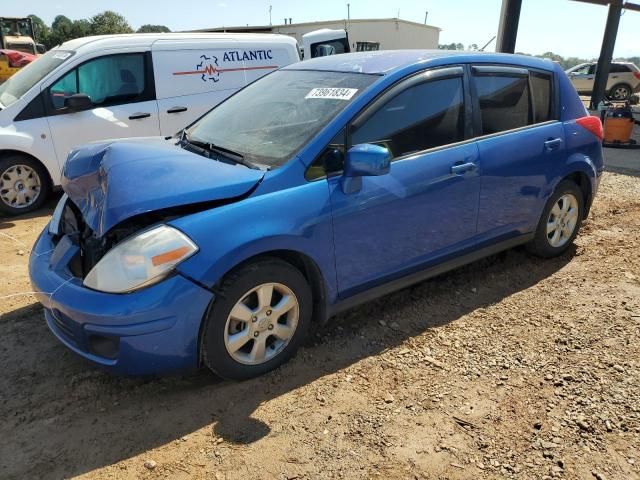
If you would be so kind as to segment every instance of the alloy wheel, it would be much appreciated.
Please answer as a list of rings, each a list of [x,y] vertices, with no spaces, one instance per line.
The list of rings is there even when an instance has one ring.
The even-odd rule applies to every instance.
[[[618,87],[616,87],[613,92],[613,98],[616,100],[626,100],[628,97],[630,92],[629,91],[626,87],[622,86]]]
[[[300,312],[300,308],[298,300],[292,290],[280,283],[264,283],[247,292],[234,306],[228,316],[224,332],[224,342],[228,353],[236,361],[243,364],[256,365],[267,362],[282,352],[293,337],[297,328]]]
[[[547,240],[551,246],[557,248],[561,247],[567,243],[575,231],[578,221],[579,209],[577,200],[573,194],[567,193],[558,199],[551,210],[547,222]]]
[[[41,182],[38,173],[32,168],[26,165],[19,164],[10,166],[0,176],[0,199],[7,205],[13,208],[27,208],[36,202],[40,194],[41,188]]]

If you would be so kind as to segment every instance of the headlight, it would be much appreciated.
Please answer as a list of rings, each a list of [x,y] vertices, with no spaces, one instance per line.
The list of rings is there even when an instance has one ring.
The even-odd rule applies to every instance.
[[[60,223],[64,208],[68,199],[68,195],[65,193],[61,198],[54,211],[51,219],[49,225],[48,229],[50,234],[56,236],[60,233]]]
[[[110,293],[125,293],[158,282],[169,274],[177,264],[185,260],[197,252],[198,248],[188,237],[178,230],[166,225],[161,225],[140,233],[123,241],[108,252],[91,270],[84,280],[84,285],[92,289]]]

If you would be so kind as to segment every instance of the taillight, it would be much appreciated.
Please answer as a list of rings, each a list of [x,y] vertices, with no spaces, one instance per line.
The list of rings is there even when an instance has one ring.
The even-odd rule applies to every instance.
[[[633,72],[633,74],[636,78],[640,80],[640,71],[638,72]]]
[[[602,140],[604,136],[602,123],[599,117],[593,116],[585,116],[576,120],[576,123],[590,132],[596,136],[600,140]]]

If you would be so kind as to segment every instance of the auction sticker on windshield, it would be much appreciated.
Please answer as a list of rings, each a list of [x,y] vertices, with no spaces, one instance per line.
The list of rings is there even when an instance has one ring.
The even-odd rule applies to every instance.
[[[358,90],[353,88],[313,88],[305,97],[305,99],[313,98],[330,99],[350,100],[353,96]]]

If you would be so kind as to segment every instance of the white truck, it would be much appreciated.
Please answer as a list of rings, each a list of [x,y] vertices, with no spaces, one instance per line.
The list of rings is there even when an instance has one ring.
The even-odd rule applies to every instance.
[[[0,215],[15,215],[32,211],[41,205],[53,187],[59,184],[61,168],[70,150],[80,144],[114,138],[174,135],[242,87],[271,71],[300,60],[296,40],[286,35],[256,34],[177,33],[173,34],[141,34],[88,37],[71,40],[52,50],[21,70],[0,86]]]

